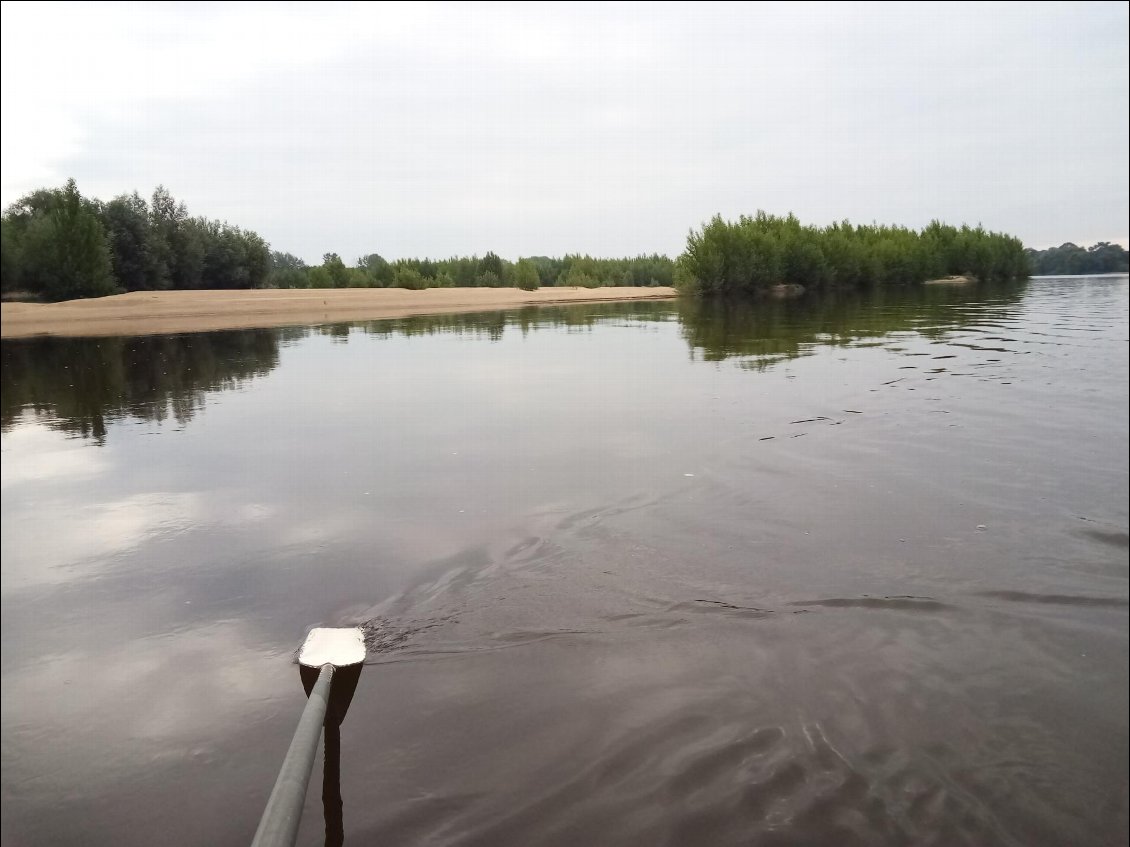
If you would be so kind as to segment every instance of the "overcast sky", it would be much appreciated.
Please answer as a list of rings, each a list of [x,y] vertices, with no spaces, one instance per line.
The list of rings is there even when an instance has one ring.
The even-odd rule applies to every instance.
[[[1128,3],[854,4],[410,5],[2,4],[2,201],[5,206],[29,190],[75,177],[83,194],[103,198],[164,184],[195,213],[256,230],[277,248],[313,261],[332,250],[348,260],[376,251],[388,258],[497,252],[507,257],[585,252],[605,256],[681,252],[687,231],[716,213],[793,212],[806,222],[975,223],[1016,234],[1031,246],[1128,239]]]

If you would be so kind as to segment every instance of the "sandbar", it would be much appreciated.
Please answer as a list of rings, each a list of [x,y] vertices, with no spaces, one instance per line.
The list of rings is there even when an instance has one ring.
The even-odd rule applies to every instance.
[[[445,313],[486,311],[531,306],[593,302],[673,299],[677,293],[670,287],[606,287],[600,288],[550,287],[529,292],[514,288],[350,289],[289,289],[173,291],[143,291],[111,296],[50,303],[7,302],[0,304],[0,338],[40,336],[112,336],[181,333],[243,328],[322,324]]]

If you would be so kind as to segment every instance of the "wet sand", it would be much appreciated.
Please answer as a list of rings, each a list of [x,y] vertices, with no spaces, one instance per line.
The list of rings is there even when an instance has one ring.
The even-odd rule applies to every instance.
[[[470,312],[548,304],[663,299],[673,298],[676,290],[666,287],[612,287],[600,288],[556,287],[530,291],[508,288],[439,288],[416,291],[401,289],[316,289],[142,292],[48,304],[11,302],[0,304],[0,337],[141,335],[206,331],[226,329],[345,322],[452,312]]]

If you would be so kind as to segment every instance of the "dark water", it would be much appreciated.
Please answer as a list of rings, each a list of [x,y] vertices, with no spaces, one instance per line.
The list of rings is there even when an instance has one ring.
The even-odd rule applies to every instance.
[[[122,339],[3,342],[2,469],[3,844],[244,844],[250,840],[305,698],[292,655],[310,625],[367,623],[373,646],[340,737],[340,787],[347,844],[666,844],[1125,844],[1128,830],[1127,277],[1041,280],[1005,288],[941,288],[727,309],[656,303],[404,320],[349,326]],[[312,780],[300,843],[322,840],[321,772]]]

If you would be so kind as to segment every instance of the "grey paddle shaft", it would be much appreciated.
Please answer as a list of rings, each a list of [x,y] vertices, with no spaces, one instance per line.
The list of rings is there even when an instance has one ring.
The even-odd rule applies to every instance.
[[[252,847],[292,847],[295,843],[308,785],[324,723],[334,670],[334,665],[325,664],[321,668],[318,678],[309,696],[308,701],[253,840]]]

